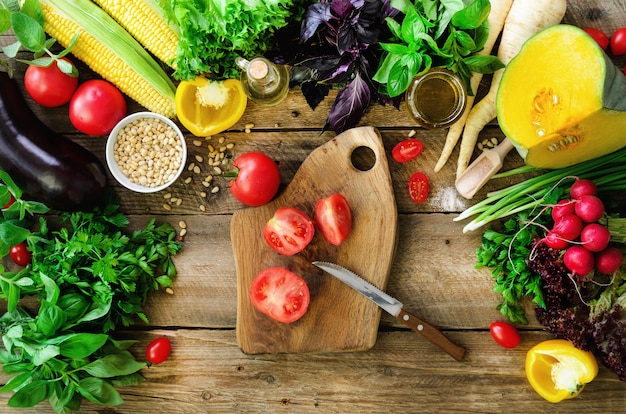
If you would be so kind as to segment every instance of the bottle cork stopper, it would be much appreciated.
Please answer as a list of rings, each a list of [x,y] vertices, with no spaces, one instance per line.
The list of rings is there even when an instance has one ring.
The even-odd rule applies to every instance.
[[[268,65],[264,61],[260,60],[256,60],[251,62],[248,69],[249,75],[254,78],[259,79],[266,77],[269,71]]]

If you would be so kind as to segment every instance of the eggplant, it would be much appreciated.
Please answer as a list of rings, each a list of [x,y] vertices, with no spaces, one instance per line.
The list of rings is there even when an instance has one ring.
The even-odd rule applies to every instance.
[[[102,162],[91,152],[79,144],[57,133],[37,118],[28,105],[17,82],[5,72],[0,72],[0,169],[8,173],[23,192],[26,198],[43,203],[51,209],[62,211],[90,210],[101,205],[104,201],[107,184],[107,172]]]

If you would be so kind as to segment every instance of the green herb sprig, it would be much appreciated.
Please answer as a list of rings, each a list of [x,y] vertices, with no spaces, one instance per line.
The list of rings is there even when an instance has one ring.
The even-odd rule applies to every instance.
[[[488,19],[491,8],[489,0],[475,0],[466,5],[464,1],[414,0],[391,0],[391,6],[399,10],[404,15],[400,21],[390,18],[386,19],[387,24],[394,37],[393,42],[381,42],[380,45],[385,52],[385,56],[381,62],[373,79],[385,86],[390,97],[399,96],[407,90],[414,77],[427,71],[432,67],[444,67],[458,74],[465,84],[469,94],[474,95],[470,82],[473,72],[488,74],[505,67],[496,56],[475,54],[484,48],[489,32]]]

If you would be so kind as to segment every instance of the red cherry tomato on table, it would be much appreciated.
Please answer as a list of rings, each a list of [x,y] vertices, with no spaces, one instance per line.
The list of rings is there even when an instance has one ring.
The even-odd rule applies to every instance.
[[[424,146],[423,142],[418,139],[412,138],[414,139],[406,139],[396,144],[392,150],[392,156],[395,161],[401,163],[407,162],[412,160],[421,154],[423,150]]]
[[[127,112],[127,107],[125,99],[121,92],[113,85],[107,81],[96,79],[92,79],[81,84],[77,89],[70,102],[69,111],[70,120],[73,126],[78,130],[88,135],[99,136],[108,134],[121,119],[124,118]]]
[[[496,321],[498,322],[493,322],[490,326],[490,332],[495,341],[502,347],[511,349],[517,347],[521,341],[521,337],[519,333],[515,327],[509,323],[501,321]]]
[[[229,183],[232,194],[241,202],[249,206],[259,206],[268,203],[276,194],[280,185],[280,172],[276,163],[269,157],[265,154],[260,152],[249,152],[243,154],[236,158],[232,165],[232,171],[225,173],[225,176],[235,175],[235,179]]]
[[[584,31],[594,39],[603,50],[606,50],[609,45],[609,39],[607,35],[602,31],[598,29],[592,28],[583,28]]]
[[[425,201],[428,195],[429,191],[429,181],[427,177],[424,173],[418,172],[410,177],[408,184],[409,193],[412,200],[416,203],[421,203]]]
[[[148,361],[152,364],[159,364],[165,361],[169,356],[171,352],[171,344],[168,338],[164,337],[161,337],[154,340],[150,343],[146,349],[146,357]]]
[[[322,199],[317,202],[315,209],[315,221],[323,235],[330,244],[337,245],[343,243],[347,238],[352,228],[352,216],[349,204],[346,198],[342,194],[336,193],[328,197]]]
[[[622,27],[624,28],[617,29],[613,34],[610,39],[610,45],[611,51],[614,56],[618,56],[626,53],[626,27]]]
[[[32,256],[30,251],[28,251],[27,246],[25,242],[20,243],[11,247],[9,253],[10,257],[15,264],[19,266],[26,266],[31,263]]]
[[[294,273],[282,267],[273,267],[261,271],[254,279],[250,288],[250,298],[253,305],[261,312],[279,322],[284,323],[289,323],[294,322],[301,318],[306,312],[310,303],[310,292],[305,280]]]
[[[314,235],[314,225],[310,218],[304,213],[296,208],[288,207],[282,207],[277,210],[272,217],[266,224],[263,231],[264,237],[268,245],[274,250],[280,254],[291,256],[303,250],[311,241]]]
[[[27,94],[38,104],[45,107],[57,107],[65,104],[69,102],[78,85],[78,77],[69,75],[63,72],[59,69],[56,61],[54,61],[47,67],[42,67],[30,64],[24,73],[24,84]],[[66,58],[62,58],[65,62],[72,63]]]

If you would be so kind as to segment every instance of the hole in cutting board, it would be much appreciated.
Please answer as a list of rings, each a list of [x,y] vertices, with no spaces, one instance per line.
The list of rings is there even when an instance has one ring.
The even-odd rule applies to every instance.
[[[354,149],[351,155],[351,161],[353,166],[357,169],[361,171],[367,171],[373,168],[376,163],[376,156],[374,152],[371,148],[364,146],[359,146]]]

